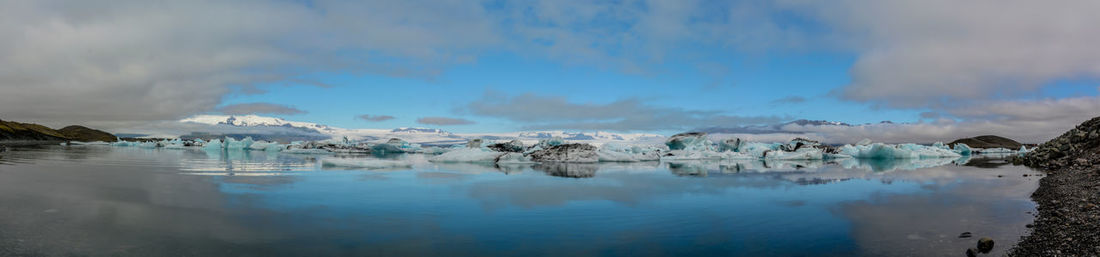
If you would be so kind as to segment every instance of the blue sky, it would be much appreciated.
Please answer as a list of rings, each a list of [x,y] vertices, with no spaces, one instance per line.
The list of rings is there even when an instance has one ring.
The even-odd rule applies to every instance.
[[[881,1],[869,0],[807,1],[618,0],[606,1],[413,1],[263,0],[232,2],[202,0],[183,2],[115,1],[104,3],[57,0],[0,3],[0,33],[7,35],[0,47],[0,118],[44,123],[48,125],[87,124],[101,128],[131,131],[200,114],[259,114],[350,128],[437,127],[456,132],[494,132],[539,129],[634,131],[668,134],[703,127],[732,127],[807,119],[838,121],[856,124],[890,121],[908,124],[895,126],[863,126],[842,131],[831,128],[791,128],[800,132],[825,133],[846,137],[890,135],[899,140],[1002,134],[1038,141],[1099,114],[1100,36],[1093,28],[1100,20],[1091,10],[1100,9],[1100,2],[1080,0],[1051,3],[1027,1]],[[369,121],[355,118],[362,115],[394,118]]]
[[[916,121],[921,111],[873,108],[871,104],[835,99],[830,92],[849,83],[846,69],[851,66],[853,56],[839,53],[774,54],[766,56],[742,56],[708,61],[723,62],[731,66],[731,73],[718,75],[704,73],[688,62],[660,64],[660,72],[652,74],[633,74],[595,65],[570,65],[543,59],[527,58],[504,53],[479,58],[475,63],[458,65],[432,78],[419,78],[321,73],[307,77],[332,86],[327,89],[306,84],[278,82],[260,86],[262,93],[239,93],[228,95],[223,105],[262,102],[284,103],[308,113],[293,115],[274,115],[293,120],[303,120],[350,128],[368,127],[385,128],[408,126],[434,126],[416,123],[417,118],[430,116],[463,118],[477,122],[470,125],[446,127],[453,132],[499,132],[520,130],[523,126],[507,120],[470,114],[462,109],[465,105],[490,93],[513,95],[528,93],[566,97],[570,102],[604,104],[622,99],[637,98],[649,104],[697,110],[711,110],[746,116],[776,116],[784,120],[797,119],[817,119],[859,123],[875,123],[886,120],[904,122]],[[395,116],[392,120],[372,123],[355,117],[362,114]],[[798,96],[806,101],[776,102]]]

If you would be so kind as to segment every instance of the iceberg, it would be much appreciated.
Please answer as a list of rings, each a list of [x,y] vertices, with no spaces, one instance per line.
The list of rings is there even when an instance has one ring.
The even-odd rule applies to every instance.
[[[667,145],[670,150],[699,151],[714,151],[713,143],[710,140],[706,139],[706,133],[700,132],[691,132],[687,133],[682,133],[674,135],[667,140],[665,144]]]
[[[203,145],[202,149],[207,150],[222,149],[223,147],[223,143],[218,139],[213,139]]]
[[[588,144],[575,144],[565,144],[553,146],[545,149],[532,152],[529,156],[533,161],[542,162],[568,162],[579,163],[598,162],[599,158],[596,147]]]
[[[604,162],[627,162],[650,161],[655,161],[660,160],[661,154],[666,149],[650,146],[628,145],[616,142],[609,142],[601,146],[597,151],[599,161]]]
[[[953,147],[953,151],[959,154],[964,156],[968,156],[972,154],[972,149],[967,145],[963,143],[956,143]]]
[[[738,138],[733,138],[731,139],[726,139],[719,143],[719,147],[718,151],[721,152],[738,152],[743,142]]]
[[[239,141],[229,137],[226,137],[226,141],[224,148],[232,150],[239,150],[248,149],[254,142],[251,137],[247,137]]]
[[[854,146],[850,145],[846,145],[840,148],[839,153],[845,155],[860,159],[909,159],[932,158],[956,158],[962,155],[953,151],[935,147],[912,144],[891,145],[879,143],[874,143],[869,145],[860,145]]]

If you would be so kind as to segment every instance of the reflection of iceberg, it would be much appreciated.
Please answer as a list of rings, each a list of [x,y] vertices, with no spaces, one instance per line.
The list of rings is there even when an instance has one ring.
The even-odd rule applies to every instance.
[[[599,164],[591,163],[558,163],[541,163],[533,166],[534,170],[539,170],[545,172],[549,175],[559,177],[582,178],[594,177],[596,172],[599,168]]]
[[[462,148],[464,149],[453,150],[431,158],[430,161],[435,162],[464,162],[475,163],[473,162],[482,163],[494,163],[498,157],[504,153],[491,151],[481,148]]]
[[[892,171],[897,170],[913,170],[941,166],[955,163],[960,160],[965,161],[965,159],[955,158],[934,158],[916,159],[912,158],[898,159],[883,159],[849,159],[839,160],[838,164],[847,169],[857,169],[868,170],[876,172]]]
[[[349,158],[325,158],[321,160],[323,166],[349,167],[354,168],[377,169],[394,168],[411,167],[412,165],[411,161],[395,160],[371,159]]]
[[[824,166],[825,162],[819,159],[795,160],[766,160],[703,160],[681,161],[666,162],[670,171],[677,175],[698,176],[706,176],[709,174],[723,174],[749,172],[781,172],[794,171],[804,169],[815,169]]]

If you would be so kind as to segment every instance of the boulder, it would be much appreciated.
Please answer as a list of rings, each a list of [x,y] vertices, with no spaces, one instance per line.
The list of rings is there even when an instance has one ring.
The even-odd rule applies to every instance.
[[[577,144],[566,144],[551,146],[551,147],[533,152],[529,156],[532,161],[539,162],[598,162],[599,158],[597,152],[597,148],[594,146],[586,144]]]
[[[994,242],[991,238],[985,237],[984,237],[980,239],[979,240],[977,244],[977,249],[982,253],[988,253],[992,250],[994,246]]]

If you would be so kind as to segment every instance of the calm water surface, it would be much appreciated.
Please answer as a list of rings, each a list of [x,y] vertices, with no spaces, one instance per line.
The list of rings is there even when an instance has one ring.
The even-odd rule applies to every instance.
[[[254,152],[124,148],[101,146],[20,147],[0,154],[0,255],[189,256],[373,255],[396,256],[651,256],[674,255],[725,256],[960,256],[982,236],[996,239],[995,257],[1023,236],[1036,206],[1028,197],[1038,186],[1035,171],[993,160],[958,160],[807,162],[712,162],[516,165],[434,164],[423,161],[425,156],[396,156],[417,163],[411,168],[367,170],[322,166],[318,159],[334,157]],[[959,239],[961,232],[973,232],[975,238]]]

